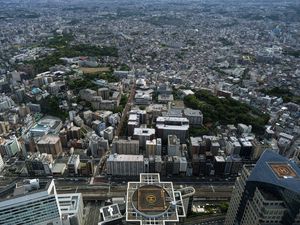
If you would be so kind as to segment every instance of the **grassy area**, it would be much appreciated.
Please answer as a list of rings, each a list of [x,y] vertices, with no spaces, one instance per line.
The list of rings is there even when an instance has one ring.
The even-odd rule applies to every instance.
[[[252,125],[253,131],[257,134],[264,134],[264,127],[267,123],[269,119],[269,115],[263,113],[251,107],[244,103],[242,103],[231,98],[219,98],[207,91],[200,90],[195,93],[195,95],[190,95],[185,97],[184,102],[186,106],[195,109],[201,110],[204,116],[204,124],[209,124],[211,123],[216,125],[221,124],[227,125],[228,124],[234,124],[243,123],[248,125]]]

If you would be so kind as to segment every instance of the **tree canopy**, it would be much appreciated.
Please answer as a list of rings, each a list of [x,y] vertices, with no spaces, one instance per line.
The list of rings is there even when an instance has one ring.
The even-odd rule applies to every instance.
[[[184,98],[185,105],[191,108],[201,110],[203,114],[205,124],[211,124],[209,123],[218,124],[224,124],[222,125],[230,124],[234,124],[243,123],[248,125],[252,125],[254,132],[258,134],[264,134],[264,127],[269,120],[269,115],[263,113],[255,109],[244,103],[242,103],[231,98],[219,98],[208,91],[200,90],[195,93],[195,95],[189,95]]]

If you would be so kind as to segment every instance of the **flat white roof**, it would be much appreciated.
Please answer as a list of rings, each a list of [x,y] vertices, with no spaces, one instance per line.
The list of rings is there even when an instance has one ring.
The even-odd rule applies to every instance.
[[[133,155],[117,154],[111,154],[107,160],[108,161],[125,161],[123,162],[127,161],[128,163],[128,161],[143,162],[144,160],[144,156],[142,155]]]

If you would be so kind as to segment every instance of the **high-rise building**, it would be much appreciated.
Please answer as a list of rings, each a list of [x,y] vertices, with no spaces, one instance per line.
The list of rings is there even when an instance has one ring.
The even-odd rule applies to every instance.
[[[4,163],[1,155],[0,153],[0,173],[4,167]]]
[[[41,182],[37,179],[32,180],[26,180],[13,186],[10,191],[6,189],[6,193],[1,193],[0,204],[0,224],[28,224],[43,225],[47,224],[60,225],[62,224],[61,219],[61,212],[59,207],[58,202],[54,181]]]
[[[135,128],[134,131],[134,139],[139,140],[139,146],[144,149],[146,148],[146,141],[154,139],[155,133],[155,129],[151,128]]]
[[[171,156],[181,156],[180,145],[180,139],[178,139],[176,135],[168,135],[168,155]]]
[[[131,140],[130,138],[126,139],[119,139],[115,137],[115,138],[112,143],[112,153],[124,154],[128,154],[137,155],[139,154],[139,141],[137,140]]]
[[[168,135],[175,135],[179,138],[181,143],[185,143],[186,139],[187,137],[188,139],[189,121],[187,118],[179,117],[158,117],[156,121],[157,136],[162,139],[162,140],[165,144],[168,140]]]
[[[156,155],[157,151],[157,145],[156,141],[157,143],[156,139],[152,139],[154,140],[146,140],[146,150],[145,154],[147,157]]]
[[[59,194],[57,195],[59,207],[61,212],[63,225],[82,225],[83,223],[83,203],[82,194],[80,193],[69,193],[67,194]]]
[[[244,165],[240,177],[237,178],[231,199],[230,204],[225,221],[225,225],[263,225],[267,224],[278,225],[300,225],[300,169],[295,163],[270,150],[266,150],[259,159],[256,165]]]
[[[53,158],[51,154],[42,153],[44,154],[35,153],[29,158],[25,160],[25,167],[26,165],[27,173],[31,176],[43,176],[50,175],[52,174],[52,170]]]
[[[73,175],[78,174],[78,171],[80,163],[80,155],[78,155],[74,154],[73,156],[72,154],[68,160],[67,167],[68,167],[68,171],[69,175]]]
[[[139,174],[144,172],[144,159],[143,155],[124,155],[118,154],[114,153],[116,154],[111,154],[107,160],[107,173],[111,175],[136,176],[140,175]]]
[[[3,156],[11,157],[16,155],[20,150],[20,146],[18,141],[16,137],[17,136],[11,136],[9,139],[5,139],[0,137],[0,154]]]

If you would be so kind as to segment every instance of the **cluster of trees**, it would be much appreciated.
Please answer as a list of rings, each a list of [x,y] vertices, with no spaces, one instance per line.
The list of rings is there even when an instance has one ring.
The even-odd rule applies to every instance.
[[[53,116],[61,118],[63,120],[64,120],[68,117],[68,113],[64,111],[59,108],[59,100],[57,97],[53,96],[49,96],[46,98],[41,100],[40,104],[41,104],[42,113]]]
[[[97,88],[96,84],[94,84],[91,80],[87,79],[77,79],[69,80],[71,79],[66,79],[66,82],[69,88],[70,89],[76,91],[74,92],[79,92],[80,89],[88,89],[86,88],[96,90]]]
[[[285,55],[294,56],[292,57],[299,58],[300,56],[300,49],[285,48],[283,52]]]
[[[195,95],[190,95],[185,97],[184,102],[186,106],[194,109],[198,109],[202,111],[204,118],[204,123],[217,125],[218,124],[234,124],[243,123],[248,125],[252,125],[254,132],[258,134],[264,134],[264,127],[269,120],[269,115],[263,113],[251,107],[244,103],[242,103],[231,98],[219,98],[215,96],[208,91],[200,90],[195,93]]]
[[[121,97],[119,106],[114,110],[114,113],[122,113],[128,101],[128,98],[126,94],[123,94]]]
[[[112,71],[108,72],[102,72],[95,74],[89,75],[87,76],[88,78],[93,80],[97,79],[101,79],[106,80],[109,82],[113,83],[114,82],[119,82],[119,78],[115,76],[113,76]]]
[[[60,58],[67,57],[88,56],[93,57],[97,57],[99,58],[105,56],[109,56],[118,57],[118,51],[116,47],[110,46],[106,46],[102,47],[83,44],[71,45],[70,43],[73,39],[73,37],[70,33],[65,35],[57,35],[47,41],[49,42],[45,45],[52,48],[56,48],[56,51],[52,54],[40,59],[36,60],[28,61],[27,64],[32,66],[35,73],[41,73],[47,71],[51,67],[57,64],[60,64],[61,62]]]
[[[272,96],[280,97],[282,98],[284,102],[293,102],[299,104],[300,104],[300,96],[297,96],[291,93],[290,90],[283,88],[275,87],[273,88],[268,90],[264,89],[260,91],[263,93]]]
[[[69,89],[73,90],[78,92],[80,89],[84,89],[89,88],[87,89],[97,90],[98,88],[98,86],[93,82],[97,79],[101,79],[106,80],[109,82],[118,82],[119,80],[118,78],[112,75],[112,72],[98,72],[100,73],[92,74],[85,74],[83,78],[77,79],[71,79],[67,78],[66,81],[67,84]]]
[[[130,71],[131,69],[127,64],[123,64],[120,66],[120,70],[123,71]]]

